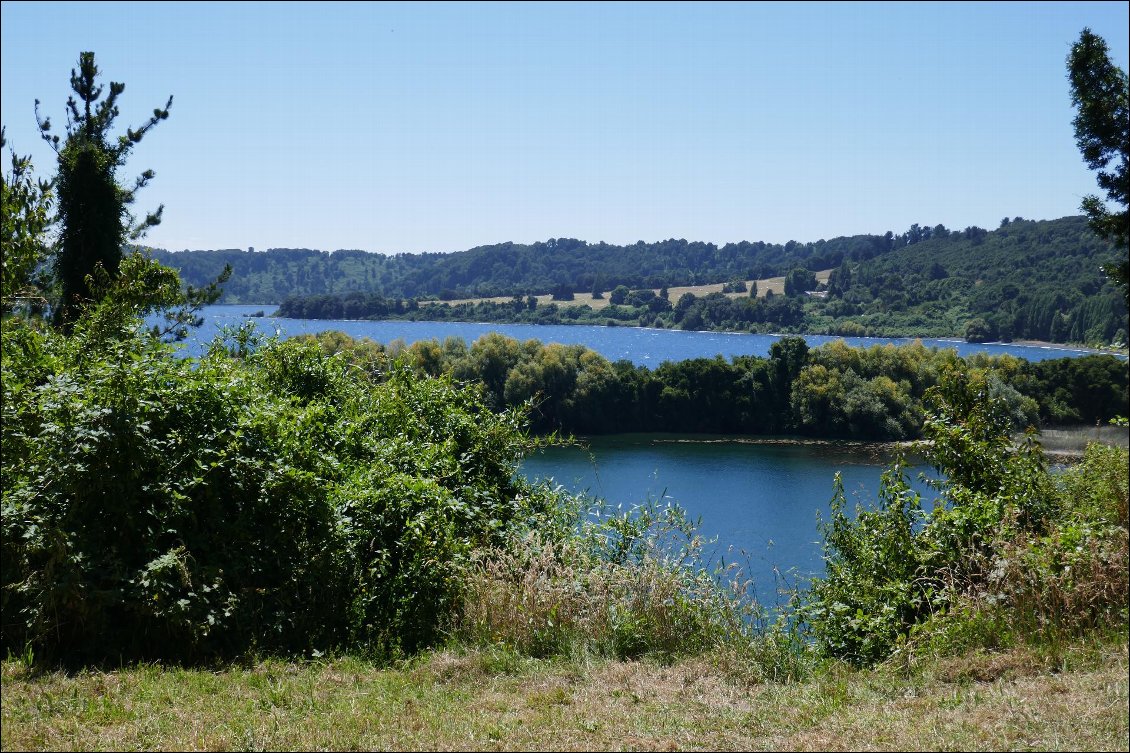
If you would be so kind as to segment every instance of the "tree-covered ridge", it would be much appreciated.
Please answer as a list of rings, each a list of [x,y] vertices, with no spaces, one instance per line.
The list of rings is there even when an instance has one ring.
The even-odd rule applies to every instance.
[[[895,327],[901,322],[913,329],[935,322],[952,331],[948,333],[983,340],[1037,339],[1057,342],[1126,343],[1126,307],[1117,289],[1102,272],[1101,265],[1115,247],[1092,233],[1084,217],[1068,217],[1050,222],[1005,218],[998,229],[990,233],[976,228],[952,233],[938,227],[918,241],[859,264],[844,263],[829,279],[829,297],[812,312],[836,320],[853,319],[870,331]]]
[[[391,318],[550,323],[616,323],[674,328],[891,336],[962,336],[973,340],[1026,339],[1097,344],[1126,343],[1126,303],[1100,269],[1115,247],[1094,234],[1082,216],[1043,221],[1006,218],[996,230],[912,226],[906,233],[833,239],[810,244],[739,243],[724,246],[676,241],[622,247],[560,239],[531,245],[503,244],[449,254],[383,256],[357,251],[318,252],[309,250],[153,252],[160,262],[179,268],[188,283],[206,282],[229,263],[235,272],[226,288],[227,302],[284,302],[281,315],[302,318]],[[651,294],[676,285],[738,283],[772,276],[786,277],[785,300],[754,289],[749,297],[717,294],[664,299]],[[447,309],[418,306],[424,300],[476,297],[514,296],[509,303],[463,303]],[[600,293],[616,305],[597,310],[571,301],[573,293]],[[817,296],[804,295],[816,282],[801,279],[819,269],[832,269],[827,286],[816,286]],[[551,294],[561,302],[552,306],[530,306],[530,294]],[[614,296],[616,289],[642,291],[636,296]]]
[[[898,238],[864,235],[805,243],[774,244],[745,242],[724,245],[673,239],[651,243],[640,242],[623,246],[570,239],[551,239],[531,244],[501,243],[458,252],[384,255],[351,250],[329,252],[299,249],[179,251],[154,250],[155,259],[179,270],[188,284],[213,278],[229,262],[235,272],[222,301],[228,303],[278,303],[288,296],[359,291],[377,293],[386,297],[448,299],[550,292],[563,288],[574,292],[609,291],[621,284],[633,288],[690,285],[781,275],[797,265],[815,270],[836,267],[842,260],[868,258],[888,249]]]
[[[230,262],[235,273],[225,288],[225,303],[280,303],[286,296],[363,291],[391,298],[462,298],[550,293],[563,285],[573,292],[610,291],[617,286],[659,288],[781,276],[799,266],[813,271],[838,267],[846,262],[854,266],[895,255],[897,271],[929,280],[942,276],[962,276],[974,280],[1018,273],[1064,285],[1101,284],[1102,272],[1090,261],[1113,248],[1093,234],[1080,216],[1047,221],[1011,221],[994,232],[974,227],[952,232],[940,225],[931,228],[914,225],[903,234],[864,235],[805,243],[772,244],[746,241],[724,245],[676,240],[620,246],[560,238],[531,244],[502,243],[459,252],[385,255],[353,250],[323,251],[300,249],[178,251],[153,250],[154,259],[177,269],[188,284],[208,283]],[[1044,272],[1042,262],[1053,258],[1061,260]],[[935,260],[946,269],[936,270]]]

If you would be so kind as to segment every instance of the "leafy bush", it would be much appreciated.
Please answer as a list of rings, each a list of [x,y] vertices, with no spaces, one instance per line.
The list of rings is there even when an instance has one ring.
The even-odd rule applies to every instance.
[[[1043,452],[1030,433],[1016,446],[1011,438],[1013,412],[989,376],[952,372],[927,394],[933,408],[924,428],[932,443],[922,448],[942,478],[933,483],[940,493],[927,513],[918,494],[911,490],[898,464],[884,476],[877,508],[859,510],[854,519],[845,513],[842,487],[837,484],[830,523],[823,525],[827,574],[815,580],[808,602],[800,610],[823,653],[859,665],[883,661],[900,648],[947,652],[1011,644],[1017,640],[1072,634],[1102,625],[1125,624],[1127,616],[1126,450],[1091,446],[1081,467],[1057,477],[1048,472]]]
[[[36,655],[70,662],[135,657],[191,660],[252,650],[295,652],[349,648],[384,654],[417,649],[439,639],[475,549],[497,545],[556,506],[554,497],[515,478],[514,465],[530,444],[520,412],[489,411],[479,390],[412,375],[404,365],[368,370],[306,342],[266,340],[246,328],[217,341],[200,360],[179,358],[118,304],[106,303],[85,317],[68,338],[15,319],[3,322],[3,646],[18,653],[30,644]]]
[[[937,583],[921,577],[927,553],[918,532],[928,515],[922,511],[920,496],[910,490],[901,467],[897,465],[882,476],[878,508],[857,511],[854,521],[847,513],[842,483],[837,473],[830,522],[821,525],[825,541],[826,575],[813,581],[809,603],[802,607],[802,613],[823,653],[857,664],[870,664],[885,658],[910,626],[931,612],[937,598]]]
[[[976,568],[984,577],[956,594],[954,609],[936,616],[915,631],[914,641],[932,652],[950,654],[977,648],[1007,647],[1021,642],[1041,642],[1051,645],[1091,629],[1127,625],[1128,540],[1126,506],[1130,455],[1123,449],[1091,443],[1082,462],[1052,479],[1058,504],[1057,513],[1048,519],[1042,531],[1011,528],[998,537],[992,548],[979,556]]]

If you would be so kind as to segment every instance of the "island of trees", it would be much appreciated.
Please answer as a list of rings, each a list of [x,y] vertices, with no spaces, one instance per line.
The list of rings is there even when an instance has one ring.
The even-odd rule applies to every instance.
[[[1128,401],[1126,362],[1109,354],[1030,362],[1007,355],[961,358],[951,349],[928,348],[920,344],[853,348],[839,341],[811,349],[801,337],[785,337],[771,346],[769,357],[749,356],[702,358],[666,362],[653,369],[623,360],[614,363],[584,346],[516,340],[493,332],[469,345],[460,338],[384,344],[331,331],[296,338],[317,344],[324,354],[338,354],[366,372],[379,373],[400,362],[424,377],[449,376],[460,383],[482,385],[486,402],[497,410],[526,408],[534,432],[588,435],[631,432],[670,432],[736,435],[784,435],[878,441],[919,440],[927,413],[925,397],[949,373],[977,374],[1007,409],[1015,432],[1030,426],[1095,426],[1125,414]]]

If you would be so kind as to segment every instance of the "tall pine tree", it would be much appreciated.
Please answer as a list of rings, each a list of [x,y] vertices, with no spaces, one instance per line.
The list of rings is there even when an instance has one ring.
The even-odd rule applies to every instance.
[[[1123,252],[1122,258],[1103,267],[1103,271],[1121,288],[1130,306],[1130,266],[1127,255],[1130,244],[1130,177],[1126,166],[1130,158],[1130,107],[1128,101],[1130,90],[1127,74],[1110,60],[1108,47],[1104,40],[1085,27],[1067,59],[1072,101],[1078,112],[1073,122],[1078,146],[1088,167],[1098,171],[1097,184],[1106,191],[1107,199],[1120,205],[1121,211],[1108,209],[1099,197],[1092,195],[1084,198],[1082,208],[1088,217],[1092,228],[1102,237],[1114,241]]]
[[[110,130],[118,114],[117,100],[126,86],[122,83],[110,81],[108,95],[102,100],[104,86],[95,83],[99,73],[93,52],[81,52],[77,71],[72,69],[70,82],[74,95],[67,99],[67,122],[65,140],[50,133],[50,118],[40,118],[36,99],[36,115],[42,136],[58,155],[58,170],[56,186],[60,231],[55,266],[62,296],[55,313],[56,324],[68,329],[93,293],[86,279],[100,265],[112,279],[117,276],[124,248],[128,241],[140,239],[150,227],[159,224],[164,205],[138,221],[130,211],[137,192],[155,176],[152,170],[145,170],[128,189],[118,183],[118,174],[132,149],[153,126],[168,117],[172,95],[163,109],[155,109],[151,118],[137,130],[127,128],[125,135],[111,137]]]

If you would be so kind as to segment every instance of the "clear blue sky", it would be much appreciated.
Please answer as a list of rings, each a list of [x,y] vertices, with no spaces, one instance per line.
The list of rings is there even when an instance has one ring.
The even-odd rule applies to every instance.
[[[1129,14],[1127,2],[594,4],[146,3],[3,2],[2,7],[2,120],[16,152],[33,154],[39,172],[52,174],[54,155],[36,134],[33,103],[63,127],[70,71],[82,50],[93,50],[105,81],[125,81],[119,126],[138,126],[172,93],[172,114],[136,148],[121,178],[124,183],[148,167],[158,174],[138,198],[139,211],[165,203],[165,220],[145,240],[167,249],[300,247],[398,252],[453,251],[490,243],[568,237],[616,243],[682,238],[705,241],[807,241],[860,233],[902,232],[912,223],[995,228],[1004,215],[1045,220],[1078,213],[1082,195],[1099,192],[1075,145],[1064,58],[1085,25],[1108,41],[1116,64],[1127,70]]]

